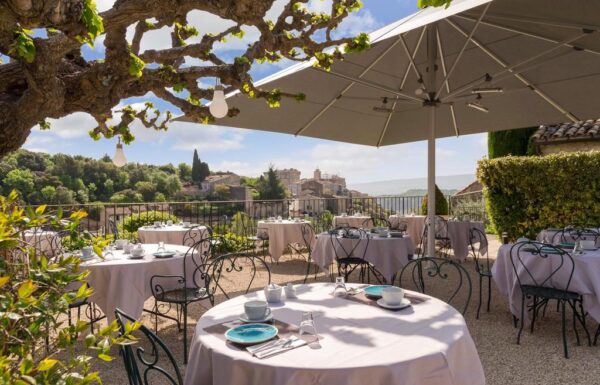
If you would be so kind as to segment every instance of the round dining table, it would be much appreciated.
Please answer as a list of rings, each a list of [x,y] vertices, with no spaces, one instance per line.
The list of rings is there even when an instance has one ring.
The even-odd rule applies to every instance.
[[[338,216],[334,216],[332,224],[333,223],[333,228],[345,226],[358,228],[369,229],[375,226],[372,219],[370,216],[360,215],[340,215]]]
[[[329,268],[336,258],[354,257],[363,258],[370,263],[383,275],[387,282],[391,282],[395,274],[399,272],[409,262],[409,258],[414,254],[415,250],[413,243],[409,236],[399,237],[381,237],[375,234],[369,234],[368,243],[366,238],[344,238],[326,233],[322,233],[317,236],[313,245],[311,257],[315,264],[325,271],[329,273]]]
[[[168,225],[157,227],[152,225],[140,227],[138,230],[138,237],[142,243],[156,243],[161,242],[178,245],[182,245],[184,236],[193,227],[176,224],[172,225]],[[206,233],[208,236],[208,228],[205,226],[193,226]],[[196,239],[200,241],[200,238]]]
[[[263,233],[267,233],[269,244],[269,254],[273,260],[278,261],[281,257],[284,251],[288,245],[293,244],[305,245],[305,240],[310,241],[315,237],[311,227],[307,229],[307,232],[304,236],[302,232],[303,225],[311,223],[304,220],[276,220],[274,221],[259,221],[257,227],[257,235],[260,239]]]
[[[119,308],[137,320],[142,314],[145,301],[152,296],[150,281],[153,275],[172,275],[183,276],[184,255],[190,249],[186,246],[167,244],[165,250],[177,252],[174,256],[169,258],[157,258],[152,255],[158,250],[158,244],[143,244],[144,258],[140,259],[130,259],[131,254],[125,254],[123,250],[113,250],[111,255],[104,252],[104,260],[96,257],[91,260],[83,262],[79,267],[91,271],[86,280],[95,292],[90,299],[103,310],[109,321],[114,319],[114,309]],[[194,269],[194,263],[188,257],[186,270],[189,279]],[[165,290],[177,287],[176,280],[173,280],[175,287],[164,286]]]
[[[58,247],[58,244],[54,245],[53,242],[56,242],[52,239],[57,235],[57,232],[55,231],[36,229],[31,230],[24,231],[25,242],[30,246],[34,247],[38,250],[42,252],[52,252],[53,247]]]
[[[404,310],[392,311],[346,297],[332,297],[333,283],[317,283],[296,286],[297,297],[271,307],[275,324],[299,325],[304,312],[312,312],[319,341],[266,358],[258,359],[241,347],[224,341],[222,329],[228,325],[235,325],[245,302],[264,298],[262,291],[236,297],[211,308],[198,321],[192,343],[184,381],[184,385],[258,385],[273,384],[282,385],[313,384],[376,385],[403,384],[436,385],[485,385],[484,372],[475,346],[462,315],[451,306],[435,298],[410,292],[418,301]]]

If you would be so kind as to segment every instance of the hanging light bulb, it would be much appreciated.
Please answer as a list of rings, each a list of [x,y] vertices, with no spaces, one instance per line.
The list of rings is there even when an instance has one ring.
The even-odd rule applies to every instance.
[[[127,162],[124,152],[123,147],[119,136],[118,140],[118,144],[117,142],[115,154],[113,158],[113,164],[118,167],[120,167],[124,166]]]
[[[217,84],[215,87],[213,94],[213,98],[210,104],[209,109],[210,113],[216,118],[222,118],[226,116],[228,112],[228,106],[226,100],[225,101],[224,89],[222,85],[218,84],[218,78],[217,80]]]

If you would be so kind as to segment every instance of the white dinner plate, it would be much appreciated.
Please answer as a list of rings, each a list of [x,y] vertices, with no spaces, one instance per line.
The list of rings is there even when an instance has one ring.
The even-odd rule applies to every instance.
[[[400,304],[396,305],[389,305],[384,302],[383,298],[379,298],[381,299],[377,300],[377,304],[381,307],[392,310],[399,310],[407,307],[411,305],[410,299],[404,298]]]

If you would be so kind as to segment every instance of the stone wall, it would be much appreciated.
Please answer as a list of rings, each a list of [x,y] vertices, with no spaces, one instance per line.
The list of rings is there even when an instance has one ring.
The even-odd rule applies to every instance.
[[[538,143],[541,155],[545,155],[562,152],[590,151],[595,150],[600,150],[600,140],[592,140],[586,141],[580,140],[582,141],[562,142],[556,142]]]

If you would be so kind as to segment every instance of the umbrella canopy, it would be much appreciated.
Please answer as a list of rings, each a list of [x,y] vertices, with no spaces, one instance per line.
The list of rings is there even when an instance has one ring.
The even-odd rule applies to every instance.
[[[449,8],[426,8],[370,34],[372,46],[367,52],[346,55],[328,71],[315,68],[312,62],[298,64],[257,82],[262,89],[279,88],[288,92],[305,93],[305,102],[284,100],[280,108],[270,109],[263,100],[254,100],[238,93],[229,94],[228,105],[241,109],[238,116],[218,120],[219,125],[256,129],[375,146],[429,140],[429,196],[434,196],[435,138],[517,128],[555,122],[575,121],[597,116],[600,106],[596,93],[600,88],[600,40],[599,31],[600,0],[454,0]]]

